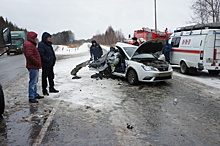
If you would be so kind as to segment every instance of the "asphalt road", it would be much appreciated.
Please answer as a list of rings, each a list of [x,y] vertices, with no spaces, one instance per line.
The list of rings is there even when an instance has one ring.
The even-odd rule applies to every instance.
[[[3,145],[30,145],[34,144],[49,145],[131,145],[161,145],[165,146],[170,145],[183,146],[187,145],[200,146],[214,146],[220,145],[220,117],[219,113],[220,109],[220,92],[216,89],[192,80],[177,76],[173,76],[173,80],[159,83],[145,83],[135,86],[128,85],[127,81],[119,78],[98,80],[85,76],[81,80],[85,80],[82,82],[73,82],[73,90],[63,91],[59,94],[41,100],[39,104],[33,105],[27,103],[27,74],[23,55],[7,56],[0,61],[1,75],[0,81],[7,86],[5,91],[7,104],[5,116],[0,122],[0,143]],[[79,96],[83,95],[83,91],[90,90],[89,94],[80,98],[80,101],[87,104],[79,104],[61,100],[71,98],[68,96]],[[62,61],[71,57],[77,60],[77,56],[60,56],[58,62],[61,66]],[[61,85],[66,86],[62,78],[57,73],[57,82]],[[92,106],[101,103],[103,103],[103,106]],[[75,84],[79,84],[79,88],[74,87]],[[71,94],[71,92],[76,93],[77,89],[79,94]],[[128,129],[127,124],[134,128]],[[7,66],[2,67],[6,62]],[[207,77],[206,73],[203,77]],[[13,84],[9,83],[13,80]]]
[[[15,55],[11,55],[7,56],[5,53],[4,55],[0,57],[0,84],[2,84],[3,88],[7,88],[4,86],[8,86],[10,83],[11,82],[19,76],[23,74],[23,73],[27,71],[25,62],[25,58],[23,54]]]
[[[192,81],[193,80],[186,80],[183,78],[176,78],[174,75],[174,80],[155,84],[142,84],[138,86],[128,86],[126,81],[122,81],[113,91],[118,93],[112,95],[120,101],[100,109],[92,106],[78,106],[63,102],[60,105],[54,117],[54,119],[45,136],[41,144],[50,145],[54,144],[58,145],[61,143],[65,145],[144,145],[173,145],[178,146],[193,145],[195,146],[220,145],[220,122],[220,117],[219,113],[220,109],[220,96],[212,93],[213,89]],[[127,129],[127,123],[133,126],[133,129]],[[97,83],[101,86],[102,83]],[[173,102],[177,99],[176,103]]]

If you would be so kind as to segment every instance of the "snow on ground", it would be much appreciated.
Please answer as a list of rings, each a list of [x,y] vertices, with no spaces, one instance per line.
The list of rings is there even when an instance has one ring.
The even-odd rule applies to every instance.
[[[58,45],[56,49],[55,47],[56,53],[58,55],[68,55],[77,54],[85,52],[85,49],[83,48],[88,48],[89,43],[88,45],[88,43],[84,43],[81,47],[75,48],[70,48],[67,46],[62,45]]]
[[[191,79],[201,83],[215,88],[220,89],[220,78],[215,77],[217,76],[214,77],[208,74],[208,71],[202,71],[207,74],[207,76],[201,75],[196,76],[194,75],[195,76],[189,75],[185,75],[181,73],[175,72],[173,72],[173,75],[180,77],[185,78]],[[172,67],[178,67],[180,66],[172,65]]]
[[[67,55],[78,54],[86,52],[84,51],[89,51],[89,47],[91,46],[91,43],[85,43],[81,46],[76,48],[69,48],[68,46],[60,45],[55,46],[56,54],[59,55]],[[103,50],[109,51],[110,49],[109,47],[105,46],[101,46]]]
[[[55,68],[55,89],[56,87],[60,91],[59,95],[59,99],[66,101],[71,102],[78,105],[87,105],[95,107],[104,107],[109,105],[112,103],[116,104],[115,103],[119,102],[117,98],[114,98],[119,95],[120,95],[120,91],[115,95],[113,95],[117,93],[113,91],[119,90],[118,89],[115,84],[119,82],[111,79],[102,79],[104,80],[96,79],[92,79],[90,76],[98,72],[93,70],[89,70],[88,66],[84,67],[76,74],[82,78],[80,79],[72,79],[73,76],[70,73],[73,68],[77,65],[81,63],[90,59],[89,46],[88,48],[89,43],[85,43],[75,51],[73,48],[69,48],[64,46],[58,46],[58,47],[55,52],[57,56],[60,55],[71,55],[74,57],[70,57],[61,59],[56,63]],[[51,93],[49,97],[56,98],[55,93],[53,97]],[[110,47],[103,47],[103,49],[107,49]]]

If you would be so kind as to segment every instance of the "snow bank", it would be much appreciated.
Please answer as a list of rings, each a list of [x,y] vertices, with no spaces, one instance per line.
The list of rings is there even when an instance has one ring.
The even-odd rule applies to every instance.
[[[57,55],[70,55],[84,53],[88,51],[89,51],[89,46],[90,48],[91,43],[85,43],[81,46],[76,48],[69,48],[68,46],[60,45],[54,46],[55,52]],[[105,46],[101,46],[104,51],[105,52],[110,50],[110,47]]]
[[[83,45],[77,48],[70,48],[67,46],[61,45],[57,45],[57,48],[55,48],[56,51],[55,52],[56,54],[61,55],[70,55],[83,53],[89,51],[89,47],[88,49],[89,43],[84,43]]]

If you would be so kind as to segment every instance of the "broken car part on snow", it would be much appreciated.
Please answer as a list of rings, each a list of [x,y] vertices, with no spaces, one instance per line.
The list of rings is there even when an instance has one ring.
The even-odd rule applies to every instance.
[[[75,76],[73,77],[71,78],[73,79],[79,79],[82,77],[77,76],[77,72],[84,67],[86,67],[90,62],[90,60],[88,60],[86,61],[81,63],[77,65],[76,66],[71,72],[71,75]]]

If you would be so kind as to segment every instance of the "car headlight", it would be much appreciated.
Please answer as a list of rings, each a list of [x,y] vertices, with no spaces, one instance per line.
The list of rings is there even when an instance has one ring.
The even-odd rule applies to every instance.
[[[150,66],[141,65],[142,68],[146,71],[158,71],[156,69]]]

